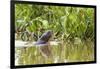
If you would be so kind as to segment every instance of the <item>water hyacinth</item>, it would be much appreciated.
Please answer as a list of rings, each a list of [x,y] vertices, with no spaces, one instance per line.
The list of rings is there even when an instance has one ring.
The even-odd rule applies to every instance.
[[[94,36],[95,38],[94,29],[94,24],[95,26],[94,19],[94,9],[92,8],[76,7],[52,6],[41,5],[37,5],[31,4],[33,5],[23,4],[16,4],[15,7],[15,59],[15,65],[28,65],[43,64],[62,63],[79,62],[94,61],[95,57],[94,56],[95,53],[94,48]]]

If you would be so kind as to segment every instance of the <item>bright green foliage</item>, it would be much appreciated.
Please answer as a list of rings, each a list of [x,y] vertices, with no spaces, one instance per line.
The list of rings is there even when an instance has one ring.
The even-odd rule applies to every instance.
[[[16,4],[15,8],[15,12],[16,30],[17,32],[18,30],[22,32],[28,31],[28,33],[32,32],[34,33],[38,36],[47,30],[53,30],[53,31],[56,36],[57,32],[59,36],[58,38],[60,38],[62,35],[70,35],[70,37],[78,37],[82,39],[89,39],[87,38],[93,39],[94,35],[94,9],[92,8],[88,8],[72,7],[66,7],[60,6],[62,7],[57,6],[53,6],[37,5],[39,6],[35,5],[31,5],[21,4]],[[40,34],[37,34],[39,32]],[[65,37],[67,38],[69,36]]]
[[[37,5],[31,4],[33,5],[23,4],[16,4],[15,7],[15,29],[17,36],[16,36],[17,38],[15,39],[19,39],[25,41],[36,41],[42,34],[43,33],[48,30],[52,30],[53,32],[53,36],[52,40],[57,40],[65,44],[60,45],[60,46],[53,47],[53,52],[60,57],[59,62],[65,60],[65,59],[69,61],[67,62],[88,61],[93,61],[94,59],[93,54],[94,56],[94,44],[93,46],[94,38],[94,10],[93,8],[77,7],[57,6],[51,6],[41,5]],[[20,60],[20,63],[22,60],[22,62],[24,65],[23,60],[27,63],[24,64],[34,64],[39,63],[39,61],[35,59],[43,59],[41,55],[40,57],[41,54],[35,55],[32,53],[38,52],[37,49],[33,48],[25,48],[27,49],[27,53],[23,53],[21,54],[22,56],[20,57],[25,59]],[[63,47],[59,47],[61,46],[65,47],[64,50],[61,52],[59,49]],[[73,44],[78,42],[78,40],[81,41],[77,44]],[[46,63],[50,62],[53,63],[53,60],[49,61]],[[64,55],[61,55],[62,52],[64,53]],[[28,57],[30,57],[29,55],[31,54],[31,58]],[[76,39],[77,37],[77,41]],[[23,56],[25,57],[22,57]]]

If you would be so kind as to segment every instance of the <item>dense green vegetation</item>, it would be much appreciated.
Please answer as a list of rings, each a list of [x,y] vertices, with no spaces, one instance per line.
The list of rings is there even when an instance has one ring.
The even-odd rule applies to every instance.
[[[59,41],[62,43],[57,46],[52,46],[52,50],[54,57],[47,60],[42,56],[41,56],[40,52],[39,52],[37,47],[33,47],[29,48],[30,47],[24,48],[16,48],[16,52],[20,51],[19,65],[20,64],[31,64],[48,63],[54,63],[54,61],[58,63],[63,62],[72,62],[89,61],[93,61],[94,59],[94,23],[94,9],[92,8],[73,7],[55,6],[37,5],[16,4],[15,7],[15,28],[16,40],[31,41],[37,41],[40,36],[46,31],[48,30],[52,30],[53,32],[52,40],[55,41]]]

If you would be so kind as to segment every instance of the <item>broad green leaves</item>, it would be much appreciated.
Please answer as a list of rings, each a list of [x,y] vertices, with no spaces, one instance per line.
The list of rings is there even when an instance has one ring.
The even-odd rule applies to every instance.
[[[20,40],[27,41],[34,41],[38,40],[38,39],[44,32],[48,30],[52,30],[53,32],[53,36],[52,40],[61,42],[62,43],[57,46],[52,46],[51,45],[54,58],[50,58],[49,60],[46,60],[44,58],[40,53],[37,47],[25,48],[19,50],[21,50],[21,54],[19,59],[19,64],[29,64],[48,63],[52,63],[59,62],[57,63],[65,62],[66,59],[66,62],[84,61],[89,61],[94,60],[94,46],[93,42],[94,38],[94,10],[93,8],[77,7],[57,6],[37,5],[31,4],[33,5],[23,4],[16,4],[15,9],[15,33],[17,36],[16,38]],[[24,49],[24,53],[23,51]],[[44,63],[44,59],[45,61]],[[56,60],[53,60],[54,59]]]
[[[47,30],[53,30],[54,34],[56,34],[53,36],[59,38],[63,36],[65,36],[67,39],[68,35],[69,35],[74,38],[77,37],[81,39],[83,39],[85,37],[86,39],[90,38],[91,40],[94,36],[93,37],[94,33],[94,9],[90,8],[86,8],[74,7],[69,7],[65,6],[67,7],[59,6],[61,7],[57,6],[53,6],[39,5],[32,5],[20,4],[16,4],[15,9],[15,14],[16,24],[16,28],[20,28],[23,29],[23,28],[27,29],[28,32],[39,33],[39,32],[42,33],[46,31]],[[59,36],[60,37],[56,36],[55,36],[57,33]],[[26,27],[25,28],[25,23],[28,26]],[[85,35],[87,34],[91,35],[89,36]],[[27,30],[23,30],[21,32],[25,31]],[[39,34],[38,35],[39,37]]]

